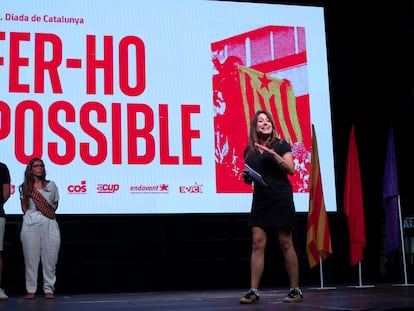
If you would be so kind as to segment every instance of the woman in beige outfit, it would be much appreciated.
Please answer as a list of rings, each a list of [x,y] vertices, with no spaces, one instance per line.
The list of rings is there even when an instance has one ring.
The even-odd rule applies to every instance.
[[[60,245],[60,232],[58,224],[55,217],[55,212],[58,206],[59,194],[56,184],[52,181],[46,179],[46,173],[44,162],[39,158],[33,158],[27,165],[25,172],[24,181],[19,187],[23,220],[20,236],[22,244],[25,265],[26,299],[34,299],[37,289],[39,264],[41,263],[42,267],[43,281],[43,291],[46,299],[54,299],[54,294],[56,278],[56,267]]]

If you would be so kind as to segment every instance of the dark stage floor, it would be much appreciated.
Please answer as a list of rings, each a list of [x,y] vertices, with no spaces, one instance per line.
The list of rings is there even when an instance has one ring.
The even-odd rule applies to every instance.
[[[287,293],[285,289],[267,289],[261,291],[261,303],[253,305],[240,305],[239,298],[246,292],[240,289],[232,290],[177,291],[155,292],[120,293],[74,294],[67,295],[63,294],[57,294],[55,299],[46,299],[39,293],[34,300],[27,300],[20,296],[10,296],[8,301],[0,302],[0,310],[15,311],[19,310],[48,311],[52,310],[61,311],[90,311],[94,310],[107,311],[127,311],[131,310],[164,311],[175,310],[179,311],[248,310],[374,310],[414,310],[414,287],[409,284],[382,284],[380,285],[348,286],[324,287],[303,287],[305,299],[302,303],[286,303],[280,302]]]

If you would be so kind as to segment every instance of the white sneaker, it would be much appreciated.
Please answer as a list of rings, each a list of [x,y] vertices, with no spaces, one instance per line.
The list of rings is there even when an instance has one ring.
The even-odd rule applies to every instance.
[[[5,294],[4,290],[0,288],[0,301],[8,300],[8,296]]]

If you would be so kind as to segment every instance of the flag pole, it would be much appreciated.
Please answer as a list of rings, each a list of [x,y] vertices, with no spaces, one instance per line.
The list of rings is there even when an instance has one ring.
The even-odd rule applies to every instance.
[[[319,256],[320,264],[320,280],[321,288],[325,287],[324,286],[323,279],[323,263],[321,255]]]
[[[312,124],[312,150],[311,157],[310,180],[309,206],[307,240],[306,238],[307,247],[306,251],[308,256],[308,260],[311,268],[317,265],[317,261],[319,257],[320,282],[321,286],[315,289],[331,289],[336,287],[324,288],[323,271],[323,260],[329,257],[332,253],[331,241],[329,229],[329,224],[324,202],[323,193],[322,181],[320,169],[316,135],[314,124]]]
[[[386,234],[384,252],[387,256],[391,254],[394,258],[394,252],[397,252],[399,247],[401,247],[402,255],[404,278],[404,283],[395,285],[408,286],[412,286],[413,284],[408,284],[407,277],[406,265],[405,246],[401,207],[398,186],[396,158],[394,147],[394,140],[393,129],[391,126],[389,133],[389,140],[386,153],[383,184],[383,203],[385,214],[385,236]],[[398,228],[400,232],[400,236],[398,239]]]
[[[405,249],[405,245],[403,229],[402,222],[402,217],[400,205],[400,195],[398,195],[397,200],[398,198],[398,203],[397,205],[399,217],[400,236],[401,240],[402,256],[403,262],[404,282],[403,284],[395,284],[395,286],[414,286],[414,284],[408,284],[407,275],[406,264]]]
[[[313,289],[321,290],[326,289],[336,289],[336,287],[324,287],[323,272],[323,260],[321,255],[319,255],[319,259],[320,275],[320,287],[316,288],[310,288]]]
[[[358,265],[359,281],[359,285],[357,286],[350,286],[348,287],[357,288],[371,288],[376,286],[374,285],[362,285],[362,269],[361,262],[363,261],[359,261]]]
[[[362,277],[361,264],[363,257],[363,251],[366,246],[365,229],[365,225],[363,207],[363,201],[361,179],[358,153],[354,130],[354,125],[352,124],[348,148],[347,168],[345,178],[344,212],[348,218],[348,226],[350,242],[350,252],[351,268],[358,264],[359,274],[359,285],[350,287],[360,288],[373,287],[370,285],[362,285]]]
[[[404,283],[406,286],[408,282],[407,279],[406,263],[405,252],[405,246],[403,230],[402,223],[402,218],[400,204],[400,197],[398,194],[398,209],[399,215],[400,231],[402,247],[402,257],[403,261],[404,279]]]

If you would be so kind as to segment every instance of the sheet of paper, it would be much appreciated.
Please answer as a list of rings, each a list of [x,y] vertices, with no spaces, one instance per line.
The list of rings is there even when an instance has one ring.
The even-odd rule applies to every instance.
[[[260,185],[268,187],[267,186],[267,185],[263,179],[260,173],[259,173],[249,166],[250,165],[245,164],[245,168],[248,172],[249,176],[253,179],[254,182]]]

